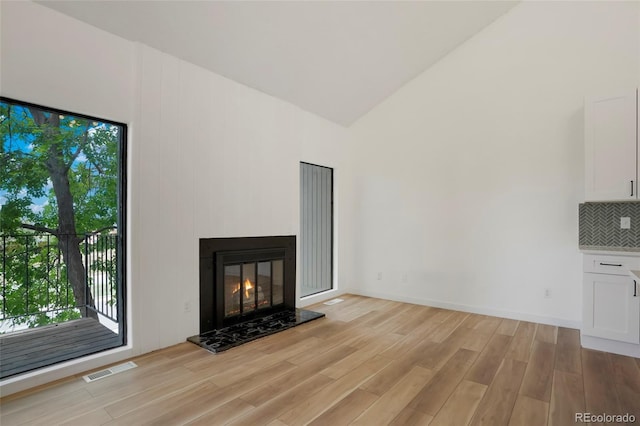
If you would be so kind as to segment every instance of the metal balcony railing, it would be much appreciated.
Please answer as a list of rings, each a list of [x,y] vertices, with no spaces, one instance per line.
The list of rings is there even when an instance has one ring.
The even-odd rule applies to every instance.
[[[99,232],[73,236],[42,234],[0,235],[0,332],[10,331],[16,328],[23,328],[61,322],[86,316],[102,316],[114,322],[118,322],[117,302],[119,298],[117,281],[118,239],[117,229],[113,228]],[[80,286],[85,288],[79,302],[73,290],[64,256],[64,245],[70,241],[78,241],[84,269],[84,279]]]

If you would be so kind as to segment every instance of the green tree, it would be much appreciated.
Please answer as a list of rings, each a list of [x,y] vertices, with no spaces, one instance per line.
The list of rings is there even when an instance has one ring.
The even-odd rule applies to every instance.
[[[30,325],[40,325],[52,320],[46,315],[38,313],[48,306],[62,306],[72,298],[78,307],[94,306],[93,294],[89,290],[83,256],[99,245],[98,233],[117,227],[118,150],[122,129],[118,126],[84,118],[61,114],[41,108],[2,101],[0,105],[0,139],[2,143],[0,154],[0,197],[3,202],[0,212],[0,228],[4,241],[6,264],[2,274],[9,283],[5,297],[5,317],[18,317],[22,313],[37,313],[29,319]],[[115,277],[115,264],[97,255],[93,263],[95,267],[113,270],[109,277]],[[72,311],[61,311],[53,321],[64,320],[74,316]],[[95,312],[90,309],[80,309],[81,315],[96,318]]]

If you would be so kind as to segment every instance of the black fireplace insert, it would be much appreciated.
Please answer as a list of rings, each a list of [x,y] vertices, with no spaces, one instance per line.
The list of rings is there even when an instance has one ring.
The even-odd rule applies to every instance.
[[[215,238],[200,239],[200,334],[257,318],[263,317],[285,309],[295,308],[295,288],[296,236],[274,236],[272,237]]]

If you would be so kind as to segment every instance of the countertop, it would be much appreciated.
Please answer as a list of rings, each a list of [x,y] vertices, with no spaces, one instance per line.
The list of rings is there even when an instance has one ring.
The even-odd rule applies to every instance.
[[[588,246],[580,245],[579,248],[580,251],[587,254],[620,254],[624,253],[635,254],[640,254],[640,247],[622,247],[600,246]]]

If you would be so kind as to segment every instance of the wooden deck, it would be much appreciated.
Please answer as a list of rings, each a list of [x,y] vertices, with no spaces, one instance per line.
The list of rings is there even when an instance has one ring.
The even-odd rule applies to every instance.
[[[115,347],[121,344],[121,338],[116,334],[93,319],[84,318],[63,323],[13,333],[0,336],[0,378],[4,378],[53,364]]]

